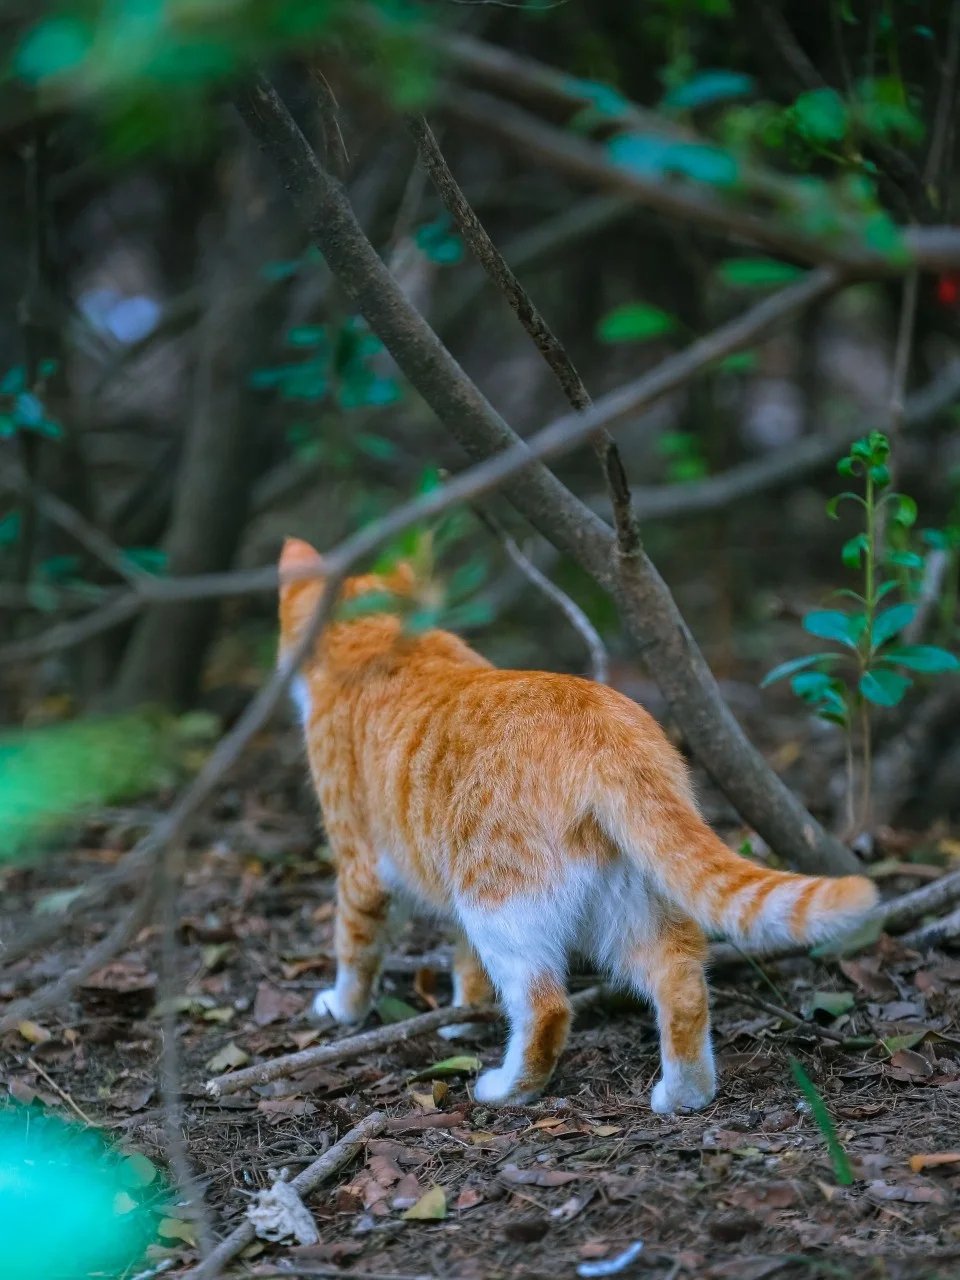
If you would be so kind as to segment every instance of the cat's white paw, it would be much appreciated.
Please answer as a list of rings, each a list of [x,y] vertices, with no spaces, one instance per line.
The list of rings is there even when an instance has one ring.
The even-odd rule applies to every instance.
[[[522,1090],[512,1073],[502,1068],[486,1070],[478,1077],[474,1087],[474,1097],[476,1101],[494,1105],[525,1105],[539,1096],[536,1090]]]
[[[338,1023],[355,1023],[363,1020],[366,1010],[357,1010],[347,1005],[335,986],[318,991],[312,1003],[312,1015],[317,1018],[333,1017]]]
[[[448,1040],[466,1039],[475,1037],[483,1028],[484,1024],[472,1022],[463,1022],[449,1025],[438,1029],[437,1034],[441,1037]]]
[[[665,1076],[655,1085],[651,1095],[651,1108],[655,1113],[668,1114],[681,1110],[702,1110],[713,1100],[716,1092],[716,1085],[712,1067],[704,1064],[697,1067],[665,1072]]]

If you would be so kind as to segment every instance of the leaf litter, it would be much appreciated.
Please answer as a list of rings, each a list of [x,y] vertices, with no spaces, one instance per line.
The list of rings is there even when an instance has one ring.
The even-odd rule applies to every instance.
[[[490,1110],[471,1097],[475,1071],[497,1057],[500,1028],[483,1029],[451,1058],[437,1036],[402,1042],[340,1070],[318,1069],[211,1104],[199,1090],[206,1075],[325,1040],[338,1032],[311,1024],[307,1012],[313,988],[330,980],[333,882],[329,865],[312,859],[314,811],[292,788],[300,770],[299,750],[280,736],[264,739],[200,832],[179,903],[184,983],[174,1010],[185,1071],[184,1132],[191,1161],[214,1214],[228,1230],[242,1221],[252,1197],[271,1188],[270,1167],[299,1171],[367,1111],[385,1109],[389,1127],[330,1185],[303,1199],[319,1241],[307,1247],[260,1242],[256,1266],[284,1257],[360,1273],[428,1276],[438,1280],[537,1280],[574,1274],[583,1264],[620,1264],[622,1276],[805,1280],[861,1277],[880,1259],[889,1280],[953,1276],[959,1243],[960,1155],[949,1138],[960,1131],[960,958],[937,952],[918,954],[887,938],[854,955],[766,967],[779,989],[778,1004],[811,1019],[809,1032],[717,996],[713,1011],[722,1089],[703,1115],[654,1116],[647,1102],[657,1071],[656,1040],[649,1013],[598,1009],[579,1016],[549,1097],[531,1107]],[[87,1114],[118,1132],[151,1168],[165,1165],[166,1145],[154,1090],[161,1024],[155,1008],[159,937],[146,930],[124,954],[85,984],[74,1006],[8,1036],[0,1047],[0,1092],[59,1110],[66,1105],[25,1062],[28,1053]],[[88,869],[67,857],[33,872],[28,886],[2,885],[0,926],[15,932],[45,895],[71,893]],[[449,1000],[447,974],[409,966],[387,974],[377,1023]],[[26,960],[4,978],[3,997],[24,994],[41,970],[59,972],[82,957],[92,935],[66,930],[54,953]],[[838,1186],[821,1130],[789,1070],[793,1052],[825,1106],[854,1175],[850,1187]],[[161,1221],[161,1258],[196,1259],[194,1224],[171,1216]],[[397,944],[408,955],[433,954],[446,939],[422,922],[414,922]],[[851,1049],[816,1036],[816,1023],[868,1038],[870,1047]],[[249,814],[269,815],[269,845],[300,852],[258,857],[258,823]],[[771,995],[756,973],[744,969],[724,983]],[[113,902],[92,923],[109,928],[124,906]],[[644,1251],[620,1261],[641,1240]]]

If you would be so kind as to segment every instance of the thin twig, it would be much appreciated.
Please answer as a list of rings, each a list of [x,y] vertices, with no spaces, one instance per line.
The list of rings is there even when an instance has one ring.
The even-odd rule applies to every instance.
[[[383,1113],[373,1112],[353,1128],[291,1181],[292,1186],[302,1198],[354,1159],[364,1145],[383,1131],[387,1120]],[[247,1219],[228,1234],[201,1264],[185,1274],[182,1280],[216,1280],[224,1268],[256,1239],[254,1224]]]
[[[943,197],[942,176],[950,130],[953,123],[958,71],[960,67],[960,0],[954,0],[950,11],[943,68],[930,144],[923,172],[923,182],[932,193],[938,212],[942,212]]]
[[[788,1009],[768,1001],[748,991],[734,991],[713,987],[714,993],[731,1001],[743,1003],[779,1018],[791,1025],[806,1032],[810,1035],[845,1045],[851,1038],[811,1021],[806,1020]]]
[[[445,160],[430,126],[422,116],[408,117],[408,126],[417,146],[421,162],[431,177],[446,208],[480,265],[508,303],[546,362],[571,406],[579,412],[589,409],[592,402],[586,386],[565,349],[494,243],[464,195]],[[628,555],[639,545],[640,537],[624,469],[616,444],[606,429],[601,427],[589,437],[606,480],[621,552]]]
[[[481,521],[499,541],[510,559],[520,571],[536,588],[556,605],[583,640],[587,648],[590,661],[590,676],[596,682],[605,684],[609,682],[609,660],[606,648],[598,632],[586,614],[575,601],[546,576],[521,549],[517,543],[490,513],[479,507],[474,507],[475,512]]]
[[[431,1033],[442,1027],[463,1021],[476,1022],[494,1021],[500,1017],[500,1010],[495,1004],[474,1007],[450,1006],[294,1053],[280,1056],[239,1070],[212,1078],[205,1083],[206,1094],[215,1099],[251,1086],[290,1076],[316,1066],[353,1060],[366,1054],[403,1043],[412,1038]],[[576,1013],[600,1001],[607,992],[607,988],[597,984],[571,996],[570,1003]]]
[[[193,1172],[182,1128],[183,1118],[181,1098],[182,1084],[182,1066],[177,1037],[177,1020],[175,1002],[179,952],[176,925],[176,907],[182,871],[183,849],[170,843],[161,853],[158,864],[159,892],[158,920],[161,931],[160,979],[158,993],[161,1010],[161,1049],[159,1061],[160,1096],[168,1157],[182,1199],[192,1208],[196,1224],[201,1262],[209,1257],[213,1249],[213,1229],[202,1191]]]
[[[79,1106],[75,1101],[47,1072],[34,1058],[27,1056],[27,1063],[80,1119],[89,1127],[96,1127],[96,1122],[89,1117]]]
[[[946,915],[926,923],[904,935],[903,942],[916,949],[942,946],[945,942],[954,942],[960,935],[960,907]]]
[[[139,589],[142,581],[151,577],[131,562],[115,544],[76,509],[30,480],[22,470],[5,472],[5,488],[10,488],[22,495],[28,496],[37,509],[50,520],[72,536],[77,542],[134,588]]]

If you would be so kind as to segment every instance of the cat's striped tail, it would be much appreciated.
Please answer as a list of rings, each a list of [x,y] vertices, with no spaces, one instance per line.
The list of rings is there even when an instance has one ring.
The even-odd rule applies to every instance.
[[[694,809],[675,807],[669,815],[661,813],[656,824],[628,817],[619,802],[602,823],[614,840],[645,871],[663,897],[672,902],[710,933],[721,934],[735,942],[760,947],[792,942],[813,944],[835,938],[854,929],[879,899],[875,885],[864,876],[850,875],[837,878],[801,875],[767,869],[734,852],[711,830]]]

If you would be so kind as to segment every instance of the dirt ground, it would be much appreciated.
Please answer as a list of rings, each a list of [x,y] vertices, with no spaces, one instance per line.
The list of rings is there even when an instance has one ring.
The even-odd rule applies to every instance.
[[[322,1241],[310,1249],[258,1244],[235,1265],[234,1274],[276,1274],[284,1259],[301,1274],[470,1280],[575,1276],[581,1264],[612,1258],[638,1240],[644,1249],[619,1275],[667,1278],[948,1277],[960,1274],[960,1158],[915,1171],[910,1157],[960,1152],[960,955],[912,953],[890,938],[842,962],[797,961],[715,974],[714,1017],[721,1085],[716,1102],[703,1114],[660,1118],[647,1105],[658,1062],[650,1013],[627,1003],[592,1010],[578,1018],[549,1097],[534,1106],[492,1111],[472,1102],[473,1069],[432,1069],[453,1054],[496,1058],[501,1032],[495,1024],[468,1043],[423,1037],[341,1067],[325,1068],[211,1102],[201,1086],[219,1067],[300,1049],[342,1033],[307,1019],[311,990],[330,981],[333,879],[323,857],[294,735],[265,735],[206,816],[191,843],[188,877],[176,904],[182,967],[175,1004],[184,1079],[186,1144],[219,1230],[237,1223],[252,1192],[284,1165],[295,1173],[371,1109],[390,1115],[387,1132],[310,1200]],[[152,927],[77,993],[75,1003],[0,1041],[0,1086],[10,1097],[70,1113],[73,1106],[161,1165],[166,1157],[158,1083],[158,930]],[[4,937],[49,897],[114,864],[155,815],[137,810],[100,815],[86,824],[68,855],[0,874]],[[9,969],[0,983],[0,1000],[22,995],[72,962],[109,927],[125,903],[118,901],[52,949]],[[373,1026],[448,1000],[448,978],[437,968],[389,973]],[[825,1101],[856,1175],[852,1186],[840,1187],[822,1135],[790,1071],[790,1054],[800,1061]],[[920,869],[884,880],[885,892],[916,888],[939,834],[900,842],[895,856],[917,858]],[[152,1252],[171,1276],[196,1256],[183,1223]],[[433,927],[414,921],[398,941],[398,950],[416,956],[444,942]],[[798,1027],[757,1002],[785,1009],[810,1023]],[[416,1205],[443,1217],[404,1217]]]

